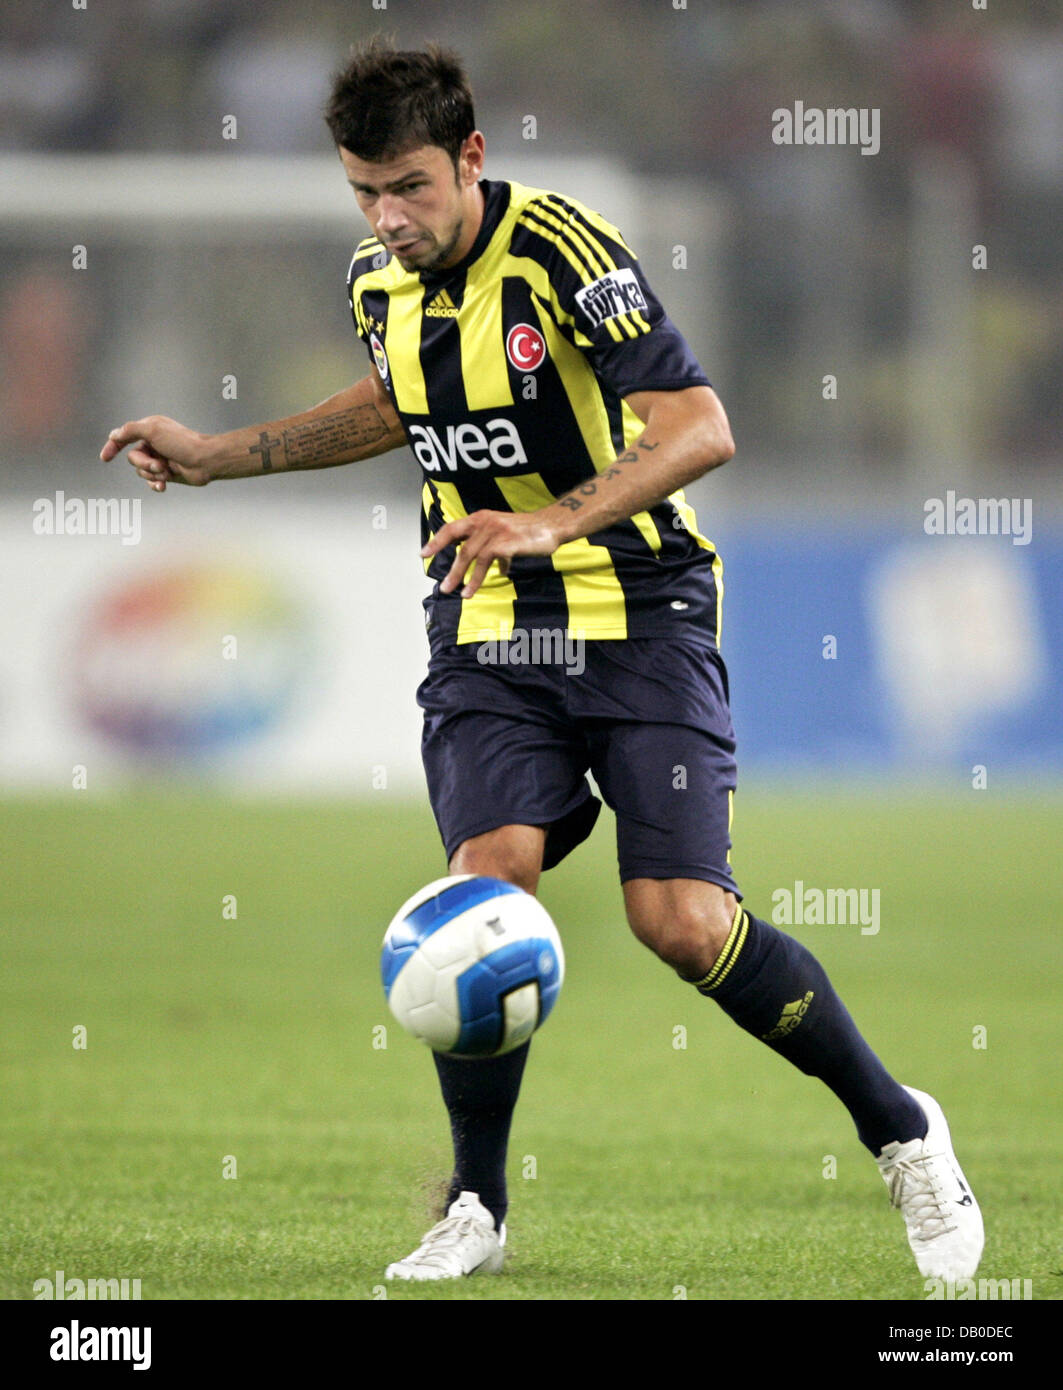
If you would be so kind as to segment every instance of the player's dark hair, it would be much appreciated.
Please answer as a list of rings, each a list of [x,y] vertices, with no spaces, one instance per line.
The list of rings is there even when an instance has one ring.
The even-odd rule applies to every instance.
[[[325,110],[325,119],[335,142],[366,162],[384,162],[425,144],[445,149],[457,169],[460,147],[475,128],[472,94],[459,57],[452,52],[430,43],[424,51],[397,51],[387,39],[377,36],[353,51],[347,65],[335,75],[331,95]]]

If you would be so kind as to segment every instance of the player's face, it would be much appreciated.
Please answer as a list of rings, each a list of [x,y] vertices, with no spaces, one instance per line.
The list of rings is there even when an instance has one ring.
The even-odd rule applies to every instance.
[[[473,244],[482,216],[482,199],[477,185],[483,166],[484,142],[479,132],[474,132],[461,147],[457,171],[448,153],[438,146],[421,146],[387,162],[363,162],[342,146],[338,150],[350,183],[372,231],[407,271],[444,269],[460,261]]]

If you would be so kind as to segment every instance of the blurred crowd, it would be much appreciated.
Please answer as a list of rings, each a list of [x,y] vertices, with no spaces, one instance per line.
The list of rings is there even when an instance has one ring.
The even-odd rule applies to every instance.
[[[992,469],[1016,457],[1048,467],[1060,456],[1063,358],[1063,15],[1055,0],[1017,0],[980,9],[947,0],[692,0],[678,9],[672,0],[394,0],[380,8],[362,0],[86,0],[85,5],[6,5],[0,15],[0,154],[219,153],[223,114],[238,116],[242,152],[321,155],[331,149],[320,114],[329,79],[350,43],[384,28],[406,47],[434,37],[465,55],[481,121],[496,149],[518,148],[523,116],[537,115],[539,145],[553,154],[593,153],[622,163],[648,180],[676,179],[723,196],[729,211],[719,267],[727,339],[725,397],[741,423],[740,440],[782,470],[815,454],[823,434],[818,395],[808,389],[843,356],[853,397],[837,447],[887,464],[912,447],[897,402],[912,372],[911,346],[919,311],[912,245],[927,187],[943,169],[964,193],[952,254],[969,260],[974,242],[987,247],[988,267],[971,293],[971,425],[965,443]],[[72,281],[67,266],[9,232],[0,218],[0,349],[3,468],[20,453],[83,443],[88,397],[100,391],[97,344],[122,267]],[[770,113],[799,99],[807,106],[875,107],[881,111],[881,152],[831,165],[782,159],[770,138]],[[296,274],[319,274],[312,247]],[[202,287],[204,304],[215,301],[221,279]]]

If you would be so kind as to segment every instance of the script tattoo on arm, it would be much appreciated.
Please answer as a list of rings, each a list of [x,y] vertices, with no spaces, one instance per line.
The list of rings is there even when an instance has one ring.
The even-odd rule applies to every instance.
[[[329,461],[358,448],[375,444],[389,436],[389,428],[375,405],[368,403],[334,414],[323,416],[313,422],[285,430],[283,434],[285,457],[289,468],[295,469]]]
[[[304,424],[283,429],[280,438],[270,437],[266,431],[260,434],[258,443],[249,450],[251,455],[260,454],[262,472],[273,471],[274,464],[271,455],[276,448],[283,448],[284,465],[289,469],[309,468],[342,461],[360,448],[373,445],[390,436],[389,428],[375,405],[368,403],[323,416]]]
[[[638,449],[652,451],[658,447],[658,443],[650,443],[640,440],[636,447],[619,456],[615,463],[594,478],[581,484],[570,493],[559,499],[558,505],[574,512],[582,507],[581,497],[590,497],[596,495],[602,485],[621,475],[622,471],[620,465],[638,462],[640,457]]]

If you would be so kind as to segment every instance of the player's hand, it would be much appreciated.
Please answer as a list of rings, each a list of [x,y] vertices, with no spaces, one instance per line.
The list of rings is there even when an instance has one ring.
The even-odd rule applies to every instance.
[[[449,572],[440,584],[441,592],[450,593],[462,585],[461,598],[471,597],[481,586],[491,564],[496,560],[503,575],[508,574],[509,560],[516,555],[551,555],[560,543],[552,525],[538,511],[513,513],[482,510],[444,525],[421,550],[422,557],[429,558],[454,543],[459,542],[457,554]]]
[[[206,454],[207,437],[164,416],[151,416],[140,420],[129,422],[111,431],[99,457],[106,462],[112,460],[126,445],[131,445],[127,458],[139,476],[158,492],[164,492],[168,482],[202,487],[212,480]]]

